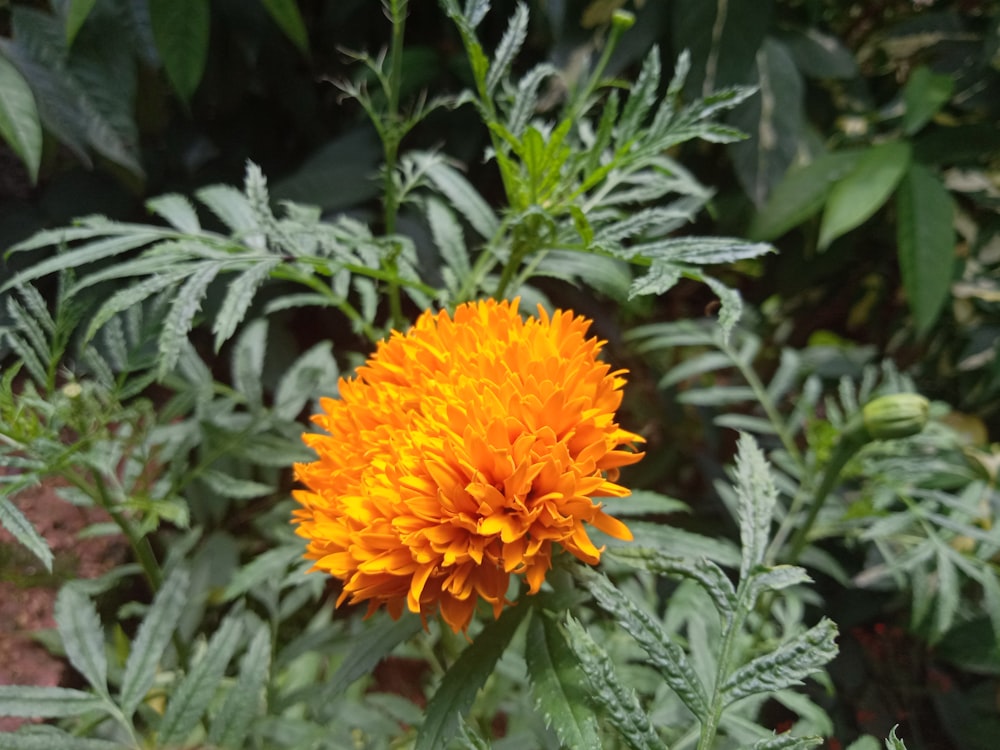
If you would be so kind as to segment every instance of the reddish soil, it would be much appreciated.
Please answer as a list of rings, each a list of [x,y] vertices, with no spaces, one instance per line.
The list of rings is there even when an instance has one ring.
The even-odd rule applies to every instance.
[[[52,655],[34,637],[38,631],[54,628],[53,609],[56,595],[62,582],[74,578],[93,578],[106,572],[122,561],[126,553],[126,542],[119,535],[77,539],[78,533],[91,524],[111,520],[101,509],[76,507],[59,498],[52,483],[45,483],[40,486],[20,493],[14,502],[47,540],[55,556],[52,574],[30,553],[18,544],[6,530],[0,527],[0,684],[14,685],[59,686],[68,676],[69,669],[63,660]],[[25,720],[0,717],[0,732],[15,730]]]

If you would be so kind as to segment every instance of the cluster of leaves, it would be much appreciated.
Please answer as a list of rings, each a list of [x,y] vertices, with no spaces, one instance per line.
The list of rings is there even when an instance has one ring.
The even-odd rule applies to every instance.
[[[211,32],[211,13],[209,0],[161,1],[127,3],[116,0],[61,0],[53,3],[51,12],[15,3],[10,10],[10,38],[0,38],[0,135],[23,161],[33,182],[37,180],[43,152],[43,128],[85,164],[91,164],[91,154],[98,154],[141,179],[144,174],[135,114],[138,80],[142,66],[163,70],[177,96],[187,104],[203,77]],[[263,0],[262,6],[302,52],[308,52],[308,36],[296,3],[291,0]]]

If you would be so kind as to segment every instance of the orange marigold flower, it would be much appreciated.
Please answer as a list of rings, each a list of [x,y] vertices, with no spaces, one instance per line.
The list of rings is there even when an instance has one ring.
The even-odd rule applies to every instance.
[[[467,629],[479,597],[491,603],[495,617],[504,609],[511,574],[524,577],[531,594],[539,590],[551,563],[552,545],[558,544],[584,562],[596,565],[601,553],[587,534],[587,523],[618,539],[632,539],[628,527],[605,513],[591,498],[629,495],[629,491],[616,483],[619,467],[638,461],[644,455],[630,449],[641,437],[618,427],[614,415],[622,400],[623,374],[597,359],[604,342],[586,336],[590,321],[563,310],[522,320],[515,302],[489,300],[459,305],[454,314],[425,312],[405,335],[394,331],[353,379],[339,381],[340,399],[321,399],[322,412],[311,419],[327,433],[306,433],[302,439],[319,454],[315,462],[295,465],[297,479],[308,488],[295,492],[297,533],[309,540],[306,554],[319,568],[344,581],[339,603],[369,601],[369,614],[384,604],[394,618],[406,607],[424,618],[438,610],[455,632]]]

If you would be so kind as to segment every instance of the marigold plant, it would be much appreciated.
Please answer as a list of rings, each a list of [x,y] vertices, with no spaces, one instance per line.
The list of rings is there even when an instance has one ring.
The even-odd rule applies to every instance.
[[[595,498],[630,494],[617,481],[619,467],[638,461],[644,455],[631,448],[641,437],[620,427],[614,417],[622,399],[623,373],[598,359],[604,342],[586,335],[591,321],[563,310],[522,319],[516,302],[488,300],[460,305],[452,317],[447,311],[423,313],[406,335],[394,331],[352,380],[340,380],[340,399],[324,398],[313,421],[328,434],[306,433],[303,440],[319,454],[315,462],[296,465],[296,476],[308,489],[296,491],[298,533],[309,540],[307,554],[318,568],[344,581],[339,603],[369,601],[369,613],[383,604],[397,618],[405,606],[425,619],[438,610],[454,631],[467,629],[479,597],[490,603],[497,617],[506,603],[511,574],[524,577],[531,594],[543,584],[555,543],[586,563],[597,564],[601,551],[590,539],[585,523],[621,540],[632,538],[627,526],[603,512]]]

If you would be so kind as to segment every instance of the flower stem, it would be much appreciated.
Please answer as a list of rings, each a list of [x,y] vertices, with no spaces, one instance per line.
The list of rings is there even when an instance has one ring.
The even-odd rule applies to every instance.
[[[798,528],[792,538],[789,554],[785,561],[788,564],[796,564],[808,541],[809,535],[829,494],[836,485],[844,468],[848,462],[867,441],[867,435],[859,414],[855,419],[847,425],[841,434],[834,452],[826,466],[822,479],[812,498],[807,516]],[[789,518],[794,514],[789,513]]]

